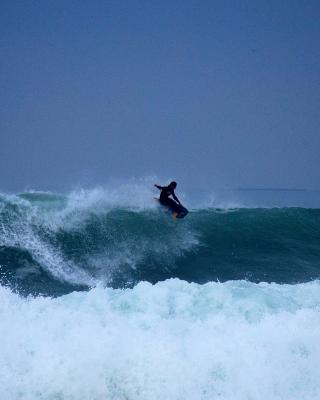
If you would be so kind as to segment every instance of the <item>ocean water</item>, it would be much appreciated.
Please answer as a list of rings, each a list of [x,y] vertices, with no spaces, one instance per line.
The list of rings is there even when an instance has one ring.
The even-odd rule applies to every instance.
[[[320,208],[315,194],[297,193],[256,193],[256,199],[240,192],[233,198],[226,193],[221,196],[210,196],[203,202],[181,195],[191,212],[184,220],[176,221],[153,200],[154,192],[143,184],[129,184],[113,189],[99,188],[73,191],[67,194],[33,192],[0,195],[0,399],[7,399],[224,399],[261,399],[320,399]]]

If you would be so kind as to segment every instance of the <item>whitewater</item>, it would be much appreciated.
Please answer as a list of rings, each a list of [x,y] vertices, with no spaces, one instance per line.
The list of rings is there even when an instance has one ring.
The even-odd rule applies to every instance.
[[[247,207],[240,204],[208,204],[193,208],[185,220],[175,221],[153,201],[154,192],[142,184],[130,184],[113,189],[99,188],[73,191],[65,195],[31,191],[20,194],[0,194],[0,399],[93,399],[240,399],[252,400],[261,399],[316,400],[320,398],[320,280],[320,209],[299,207]]]

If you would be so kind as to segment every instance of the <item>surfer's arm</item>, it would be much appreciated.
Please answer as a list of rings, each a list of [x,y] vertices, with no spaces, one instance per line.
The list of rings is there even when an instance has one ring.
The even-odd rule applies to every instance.
[[[181,205],[181,203],[177,197],[174,192],[172,192],[172,196],[175,201],[179,204]]]
[[[154,186],[160,190],[164,189],[163,188],[163,187],[156,184]]]

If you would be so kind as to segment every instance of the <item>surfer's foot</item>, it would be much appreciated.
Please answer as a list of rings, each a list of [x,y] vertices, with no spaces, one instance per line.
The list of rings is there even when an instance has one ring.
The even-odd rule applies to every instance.
[[[177,218],[178,213],[177,212],[173,212],[172,214],[172,218],[175,219]]]

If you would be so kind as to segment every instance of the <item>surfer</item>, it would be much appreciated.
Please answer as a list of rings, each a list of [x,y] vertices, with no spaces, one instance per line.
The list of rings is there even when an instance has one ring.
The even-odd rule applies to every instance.
[[[154,186],[160,190],[161,190],[160,197],[159,201],[162,205],[167,207],[172,211],[174,219],[175,218],[183,218],[188,212],[182,205],[178,198],[177,197],[174,192],[177,186],[177,182],[173,181],[167,186],[162,186],[155,184]],[[172,195],[173,199],[169,198]]]

